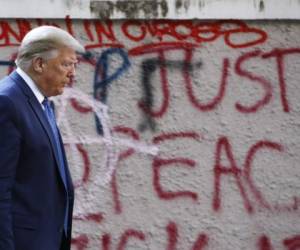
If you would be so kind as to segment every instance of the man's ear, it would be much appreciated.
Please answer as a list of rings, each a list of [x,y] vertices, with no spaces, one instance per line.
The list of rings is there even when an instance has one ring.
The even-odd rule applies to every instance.
[[[42,73],[43,71],[44,66],[44,62],[42,58],[38,57],[37,57],[33,59],[32,62],[32,66],[34,71],[38,73]]]

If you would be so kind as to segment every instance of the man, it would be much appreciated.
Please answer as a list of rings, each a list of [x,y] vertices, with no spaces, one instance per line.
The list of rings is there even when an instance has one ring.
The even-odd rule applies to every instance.
[[[41,26],[30,31],[23,39],[19,49],[16,61],[17,69],[0,82],[0,250],[63,250],[70,249],[73,200],[74,194],[61,137],[56,125],[53,111],[49,105],[48,97],[62,94],[65,85],[69,83],[74,76],[77,61],[76,52],[84,52],[84,48],[71,35],[59,28],[48,26]]]

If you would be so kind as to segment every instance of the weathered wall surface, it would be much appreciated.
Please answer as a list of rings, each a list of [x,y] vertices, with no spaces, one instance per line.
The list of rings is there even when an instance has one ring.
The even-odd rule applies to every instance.
[[[0,0],[0,18],[63,18],[68,14],[71,18],[86,19],[119,19],[121,18],[130,19],[134,18],[139,19],[190,19],[194,18],[199,19],[256,19],[300,19],[300,0],[43,0],[42,6],[39,0]]]
[[[76,188],[76,199],[74,219],[73,249],[130,250],[226,250],[253,249],[262,250],[281,249],[292,250],[300,248],[299,197],[300,179],[300,23],[287,21],[253,22],[232,21],[228,22],[168,21],[137,21],[45,20],[1,20],[0,25],[0,72],[3,77],[13,69],[13,60],[19,44],[25,32],[32,27],[47,23],[60,26],[75,36],[86,46],[88,53],[81,56],[77,71],[78,76],[64,94],[54,100],[59,123],[62,131]]]

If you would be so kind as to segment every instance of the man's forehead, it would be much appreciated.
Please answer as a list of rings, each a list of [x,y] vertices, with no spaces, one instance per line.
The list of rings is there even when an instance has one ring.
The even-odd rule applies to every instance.
[[[78,62],[78,60],[77,56],[73,56],[75,57],[70,57],[69,60],[74,62]]]
[[[77,62],[78,62],[78,56],[75,54],[63,54],[61,58],[64,60],[68,61]]]

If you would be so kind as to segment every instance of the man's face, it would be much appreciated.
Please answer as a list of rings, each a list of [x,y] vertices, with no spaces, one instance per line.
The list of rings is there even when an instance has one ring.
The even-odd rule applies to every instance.
[[[38,84],[43,94],[48,97],[50,96],[54,96],[62,94],[65,86],[71,82],[75,74],[75,68],[78,61],[77,60],[76,54],[74,50],[70,48],[65,47],[58,50],[58,55],[54,58],[48,60],[43,63],[43,72],[40,77],[40,80]]]

